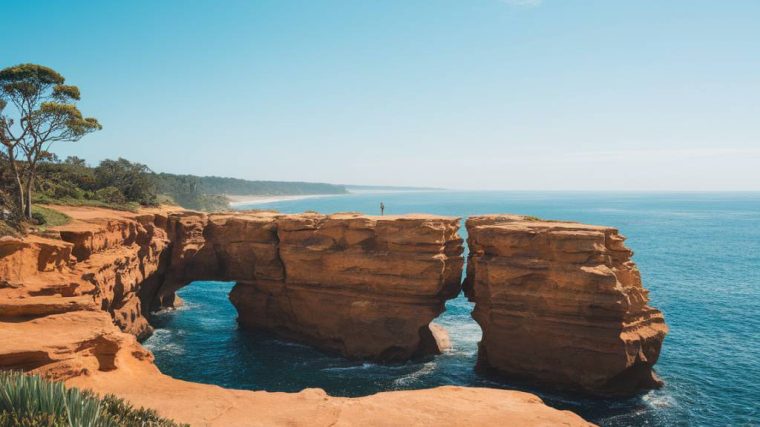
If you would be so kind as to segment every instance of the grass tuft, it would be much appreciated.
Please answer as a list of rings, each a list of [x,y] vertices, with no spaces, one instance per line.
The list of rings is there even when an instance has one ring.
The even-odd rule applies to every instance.
[[[32,218],[41,226],[46,228],[64,225],[69,223],[71,219],[68,215],[47,207],[36,205],[32,205]]]
[[[42,194],[36,194],[34,197],[34,204],[55,204],[68,206],[97,207],[123,211],[137,212],[141,206],[135,202],[113,203],[109,203],[104,201],[90,199],[66,197],[55,198]]]

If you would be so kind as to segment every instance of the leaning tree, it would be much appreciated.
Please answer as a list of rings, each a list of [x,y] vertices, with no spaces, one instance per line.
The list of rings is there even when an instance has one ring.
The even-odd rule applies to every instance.
[[[64,84],[65,78],[51,68],[34,64],[22,64],[0,70],[0,141],[6,150],[6,160],[15,178],[16,195],[19,205],[20,214],[31,220],[32,192],[39,161],[48,157],[51,144],[58,141],[76,141],[91,132],[102,128],[96,119],[84,117],[74,103],[80,99],[79,87]]]

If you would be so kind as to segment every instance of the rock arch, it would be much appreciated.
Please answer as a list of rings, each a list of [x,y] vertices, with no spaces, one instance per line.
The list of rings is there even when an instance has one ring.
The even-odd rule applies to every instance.
[[[356,214],[321,215],[317,214],[286,215],[260,212],[253,214],[218,214],[186,213],[169,215],[166,226],[167,236],[172,243],[162,284],[143,293],[143,301],[149,300],[152,308],[172,306],[178,288],[194,280],[223,280],[237,282],[229,296],[239,313],[238,320],[242,327],[267,331],[351,358],[401,362],[414,356],[439,352],[437,343],[429,323],[444,310],[445,301],[459,294],[461,287],[463,241],[458,234],[459,218],[424,215],[369,217]]]

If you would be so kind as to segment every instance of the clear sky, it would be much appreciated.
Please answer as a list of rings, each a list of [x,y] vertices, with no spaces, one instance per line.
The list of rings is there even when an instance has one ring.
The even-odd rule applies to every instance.
[[[358,184],[419,185],[469,189],[617,190],[760,190],[760,1],[752,0],[541,0],[146,1],[0,1],[0,67],[29,61],[53,67],[82,89],[82,111],[99,119],[105,130],[72,144],[59,144],[53,151],[86,158],[91,163],[120,156],[146,164],[156,171],[275,180],[297,180]]]

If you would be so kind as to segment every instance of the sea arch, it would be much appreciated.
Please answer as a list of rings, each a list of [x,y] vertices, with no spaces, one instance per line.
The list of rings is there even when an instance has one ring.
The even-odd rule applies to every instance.
[[[445,310],[445,301],[459,294],[461,287],[463,240],[458,236],[459,218],[424,215],[369,217],[356,214],[321,215],[312,213],[291,215],[266,212],[225,214],[208,214],[188,212],[169,215],[164,226],[170,243],[160,281],[141,288],[141,298],[146,311],[173,306],[176,301],[176,291],[190,282],[201,280],[237,282],[229,297],[238,311],[238,321],[243,328],[266,330],[286,338],[349,357],[385,361],[402,361],[416,356],[439,352],[439,345],[429,323]]]

